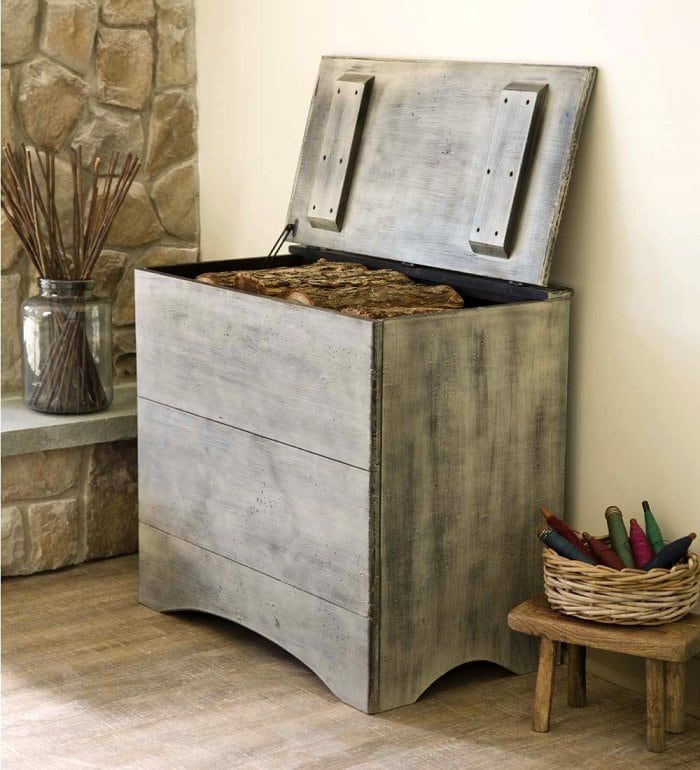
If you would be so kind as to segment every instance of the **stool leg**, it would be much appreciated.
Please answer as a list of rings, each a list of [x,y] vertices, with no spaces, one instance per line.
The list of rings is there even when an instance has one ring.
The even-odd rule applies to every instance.
[[[649,751],[660,752],[665,751],[665,690],[664,679],[665,667],[663,661],[647,658],[646,663],[646,686],[647,720],[647,747]]]
[[[568,685],[567,689],[568,697],[568,705],[575,707],[582,707],[586,705],[586,647],[577,645],[569,644],[567,647],[567,669]]]
[[[686,674],[686,664],[666,662],[666,669],[666,727],[666,731],[672,733],[682,733],[684,729],[684,721]]]
[[[557,642],[541,637],[540,644],[539,664],[537,675],[533,711],[533,730],[537,732],[547,732],[549,728],[557,648]]]

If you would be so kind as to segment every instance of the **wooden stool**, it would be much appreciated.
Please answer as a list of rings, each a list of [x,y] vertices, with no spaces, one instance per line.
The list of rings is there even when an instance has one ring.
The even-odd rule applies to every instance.
[[[546,733],[549,729],[551,705],[558,645],[562,642],[568,644],[568,703],[572,706],[584,706],[586,702],[586,647],[633,655],[646,658],[647,748],[651,751],[660,752],[665,750],[665,732],[682,733],[684,728],[685,682],[685,665],[687,660],[700,651],[700,615],[689,615],[680,621],[658,626],[627,626],[602,624],[570,617],[552,610],[543,596],[521,603],[509,613],[508,624],[512,630],[541,637],[540,652],[533,711],[533,730]]]

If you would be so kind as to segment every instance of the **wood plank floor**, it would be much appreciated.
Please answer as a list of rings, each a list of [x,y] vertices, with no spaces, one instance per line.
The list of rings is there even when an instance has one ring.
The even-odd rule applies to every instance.
[[[3,581],[3,766],[4,770],[70,768],[455,768],[625,768],[696,767],[700,751],[700,721],[688,717],[685,735],[668,735],[666,754],[653,756],[644,749],[644,704],[640,697],[590,676],[588,708],[575,710],[566,705],[563,670],[559,669],[550,734],[533,734],[529,728],[533,675],[515,677],[490,664],[470,664],[442,678],[415,705],[369,717],[337,701],[308,669],[264,639],[236,625],[194,613],[164,616],[137,604],[137,558],[123,557],[84,565],[64,571]]]

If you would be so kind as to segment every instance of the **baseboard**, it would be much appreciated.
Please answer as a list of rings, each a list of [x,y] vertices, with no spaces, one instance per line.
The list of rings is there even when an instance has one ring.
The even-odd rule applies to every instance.
[[[587,656],[587,671],[591,674],[625,688],[641,694],[645,693],[645,672],[644,659],[598,650],[589,649]],[[700,719],[700,655],[688,661],[687,672],[686,713]]]

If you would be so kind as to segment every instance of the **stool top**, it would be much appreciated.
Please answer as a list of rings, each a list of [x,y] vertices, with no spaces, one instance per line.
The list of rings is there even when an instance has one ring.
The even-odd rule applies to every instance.
[[[541,596],[522,603],[510,611],[507,622],[511,629],[527,634],[545,637],[557,641],[637,656],[675,662],[685,662],[700,651],[700,615],[691,614],[678,621],[658,626],[627,626],[597,623],[564,615],[550,608],[545,597]]]

